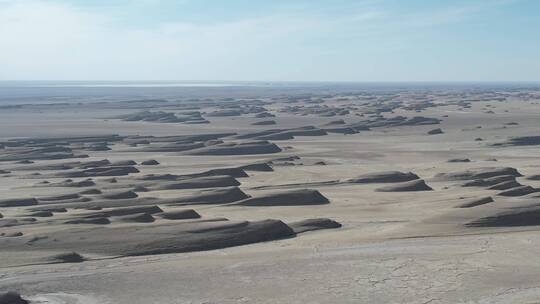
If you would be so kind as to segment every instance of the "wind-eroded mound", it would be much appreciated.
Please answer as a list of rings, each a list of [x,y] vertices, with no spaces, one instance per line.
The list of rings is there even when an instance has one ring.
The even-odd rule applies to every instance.
[[[180,178],[185,177],[194,177],[215,176],[229,176],[237,178],[244,177],[248,177],[249,175],[241,168],[236,168],[232,167],[234,168],[220,168],[208,170],[200,173],[189,174],[184,176],[180,176]]]
[[[202,204],[225,204],[239,201],[250,197],[237,187],[222,187],[224,188],[207,189],[191,192],[193,193],[184,193],[174,198],[164,198],[142,197],[131,199],[95,199],[90,202],[75,202],[55,204],[56,207],[84,209],[93,208],[110,208],[135,206],[162,205],[179,205]]]
[[[83,256],[75,252],[69,252],[67,253],[63,253],[55,255],[49,258],[48,260],[53,263],[78,263],[82,262],[86,260]]]
[[[524,136],[520,137],[514,137],[507,140],[506,142],[493,144],[493,146],[525,146],[536,145],[540,145],[540,136]]]
[[[465,226],[470,227],[503,227],[526,226],[533,226],[540,225],[540,207],[535,207],[525,210],[517,209],[509,211],[498,213],[494,215],[489,216],[478,219],[465,224]]]
[[[455,159],[450,159],[446,162],[453,163],[468,163],[472,161],[468,158],[453,158]]]
[[[110,167],[114,167],[129,166],[133,166],[138,164],[135,161],[131,160],[119,160],[121,161],[116,161],[110,164]]]
[[[38,203],[37,199],[33,198],[20,198],[18,199],[4,199],[0,200],[0,207],[19,207],[37,205]]]
[[[196,221],[185,223],[172,222],[159,225],[149,225],[98,227],[62,230],[49,233],[46,238],[41,238],[39,242],[32,243],[33,250],[68,250],[76,247],[78,252],[85,253],[125,256],[134,256],[185,252],[209,250],[275,240],[288,237],[292,237],[296,234],[289,226],[278,220],[263,220],[254,222],[242,221]],[[20,241],[9,243],[10,249],[26,245]]]
[[[374,191],[381,192],[398,192],[421,191],[429,191],[433,190],[431,187],[426,184],[424,180],[418,179],[419,180],[415,180],[404,182],[394,184],[384,187],[378,188]]]
[[[36,211],[29,213],[24,216],[33,217],[52,217],[53,215],[54,214],[50,211]]]
[[[10,232],[8,233],[0,233],[0,237],[1,236],[9,238],[13,238],[23,236],[23,233],[21,232]]]
[[[73,153],[69,152],[42,152],[42,150],[37,150],[32,151],[13,151],[9,154],[0,153],[0,162],[16,161],[25,162],[29,162],[37,160],[53,160],[62,159],[79,158],[88,157],[88,155],[80,154],[82,155],[77,155]]]
[[[349,134],[355,134],[359,132],[356,129],[348,127],[334,127],[332,128],[323,128],[325,129],[322,129],[328,133]]]
[[[21,295],[15,292],[9,292],[5,293],[0,293],[0,304],[29,304],[30,302],[22,298]]]
[[[188,178],[188,179],[170,182],[162,182],[155,185],[149,187],[149,189],[154,190],[162,190],[185,189],[212,188],[224,187],[239,186],[240,184],[234,177],[230,176],[205,176],[207,177]]]
[[[43,186],[41,187],[71,187],[75,188],[86,187],[91,187],[96,185],[94,181],[88,179],[80,181],[74,181],[69,179],[69,180],[64,181],[55,183],[50,183]]]
[[[79,177],[92,177],[115,176],[124,176],[133,173],[139,173],[139,170],[137,168],[130,166],[120,166],[118,167],[101,167],[88,169],[79,171],[61,172],[55,174],[54,177],[76,178]]]
[[[159,165],[159,162],[157,160],[151,159],[153,160],[146,160],[141,162],[141,165],[147,165],[145,166],[152,165]]]
[[[85,218],[69,220],[64,222],[66,224],[92,224],[101,225],[110,224],[110,220],[108,218],[102,217],[96,217],[94,218]]]
[[[508,180],[510,181],[505,181],[494,185],[487,188],[489,190],[506,190],[514,188],[524,186],[518,182],[514,180]]]
[[[352,179],[347,180],[347,182],[354,183],[389,183],[404,182],[419,179],[417,175],[411,172],[405,172],[407,173],[396,171],[389,171],[383,172],[370,173],[362,175]]]
[[[476,198],[468,200],[466,202],[459,204],[461,205],[456,206],[456,208],[470,208],[490,203],[494,201],[491,197],[484,197],[480,198]]]
[[[433,129],[427,132],[428,135],[433,135],[441,134],[445,133],[441,130],[443,129],[437,128],[435,129]]]
[[[323,136],[328,134],[325,130],[317,128],[313,126],[306,126],[298,128],[290,129],[273,129],[244,134],[236,136],[237,139],[246,139],[269,140],[288,140],[292,139],[296,136]]]
[[[154,206],[136,206],[132,207],[116,208],[105,210],[100,211],[95,213],[87,214],[86,216],[87,218],[94,217],[104,217],[119,216],[123,216],[143,213],[150,214],[161,213],[163,210],[157,206],[153,205]]]
[[[78,161],[74,162],[68,162],[52,164],[47,164],[18,166],[13,168],[12,170],[19,171],[41,171],[58,170],[81,169],[96,168],[94,167],[108,166],[111,164],[107,159],[103,159],[104,160],[82,162]]]
[[[179,116],[174,113],[170,112],[159,111],[155,112],[147,111],[140,112],[134,113],[112,117],[112,119],[121,119],[125,121],[144,121],[148,122],[169,123],[187,123],[200,122],[205,120],[201,117],[201,113],[197,111],[182,113]]]
[[[177,210],[159,213],[155,214],[155,216],[170,220],[194,219],[201,217],[199,213],[192,209],[186,209],[184,210]]]
[[[39,196],[38,201],[42,202],[59,201],[75,199],[80,198],[80,194],[76,193],[71,193],[69,194],[65,194],[53,196],[44,197],[40,197]]]
[[[128,152],[181,152],[190,150],[204,147],[206,145],[201,142],[196,142],[194,143],[190,142],[184,143],[186,142],[181,142],[177,143],[157,144],[153,144],[139,148],[129,149]]]
[[[226,143],[209,146],[197,149],[190,150],[182,153],[188,155],[213,155],[217,156],[232,155],[241,155],[264,154],[268,154],[281,152],[282,150],[276,145],[267,141],[254,141],[256,142],[236,143]]]
[[[333,220],[326,218],[316,218],[314,219],[308,219],[288,224],[292,229],[296,233],[301,233],[309,231],[324,229],[328,229],[339,228],[343,225]]]
[[[120,192],[110,193],[102,195],[103,198],[106,199],[129,199],[138,197],[138,196],[135,192],[131,191],[124,191]]]
[[[273,120],[267,120],[263,121],[260,121],[252,123],[252,125],[258,125],[262,126],[267,125],[276,125],[276,122]]]
[[[244,193],[240,188],[236,187],[227,187],[225,188],[221,188],[206,190],[199,191],[198,193],[192,194],[188,196],[181,197],[174,199],[167,199],[165,203],[173,205],[180,204],[178,205],[199,204],[223,204],[235,202],[248,198],[249,196]]]
[[[91,195],[102,194],[102,191],[98,189],[86,189],[88,190],[84,190],[80,192],[79,193],[79,194],[84,195]]]
[[[51,206],[53,207],[41,207],[29,209],[32,211],[39,211],[52,212],[56,213],[56,212],[60,213],[64,213],[68,211],[67,210],[66,208]]]
[[[342,125],[346,124],[346,122],[342,119],[338,119],[340,120],[334,120],[329,122],[325,124],[325,126]]]
[[[485,168],[478,168],[461,171],[446,173],[441,173],[437,174],[433,179],[443,181],[464,180],[471,180],[491,178],[496,176],[509,175],[516,177],[523,176],[515,168],[507,167],[489,167]]]
[[[116,216],[111,218],[112,221],[128,222],[133,223],[150,223],[155,221],[154,217],[151,214],[147,213],[138,213],[136,214],[124,215],[120,216]]]
[[[239,116],[243,114],[243,112],[239,110],[219,110],[209,113],[207,113],[206,116],[211,117],[224,117],[235,116]]]
[[[295,129],[277,130],[270,131],[268,134],[261,134],[255,138],[262,140],[285,140],[292,139],[296,136],[322,136],[327,135],[327,131],[311,126],[307,126],[305,127],[297,128]]]
[[[246,199],[237,203],[238,205],[249,206],[290,206],[311,205],[328,204],[329,200],[318,191],[310,189],[299,189],[301,190],[296,190],[266,194],[251,198]]]
[[[204,184],[209,184],[213,182],[220,183],[224,182],[229,183],[235,183],[229,179],[225,181],[224,177],[230,177],[237,178],[246,177],[250,176],[245,172],[245,170],[239,167],[240,168],[223,168],[213,169],[198,173],[194,173],[185,175],[161,174],[149,174],[138,178],[139,180],[150,181],[176,181],[180,183],[191,183],[195,184],[199,183]]]
[[[251,164],[240,166],[239,168],[245,171],[253,171],[266,172],[270,172],[274,171],[272,167],[269,164],[265,163],[254,163],[256,164]]]
[[[441,120],[440,119],[420,116],[409,118],[402,116],[396,116],[388,118],[380,116],[372,120],[363,121],[354,123],[348,126],[357,130],[368,130],[371,128],[393,127],[404,126],[411,126],[426,125],[439,124]]]
[[[462,185],[464,187],[471,187],[475,186],[480,187],[485,187],[494,186],[501,183],[511,181],[516,181],[516,176],[510,175],[499,175],[501,176],[496,176],[488,178],[483,179],[479,179],[467,182]]]
[[[275,115],[271,113],[267,112],[260,112],[262,113],[258,113],[253,117],[258,118],[264,118],[275,117]]]
[[[524,186],[526,185],[522,186],[521,186],[509,189],[498,193],[497,195],[502,196],[513,197],[524,196],[533,193],[537,192],[538,190],[530,186]]]
[[[11,218],[7,219],[6,218],[2,218],[1,220],[0,218],[0,228],[5,227],[9,227],[19,225],[19,220]]]

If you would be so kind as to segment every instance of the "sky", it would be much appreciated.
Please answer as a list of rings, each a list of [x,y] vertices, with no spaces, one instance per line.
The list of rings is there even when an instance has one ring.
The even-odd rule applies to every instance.
[[[85,0],[0,0],[0,80],[212,80],[235,81],[356,81],[361,82],[430,81],[540,81],[540,1],[534,0],[290,0]]]

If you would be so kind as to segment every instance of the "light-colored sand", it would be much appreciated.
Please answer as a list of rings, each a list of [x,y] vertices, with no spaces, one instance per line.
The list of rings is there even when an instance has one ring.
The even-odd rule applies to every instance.
[[[540,187],[540,180],[527,180],[526,176],[540,174],[540,146],[490,146],[505,141],[511,136],[536,135],[540,125],[538,100],[509,97],[507,102],[477,101],[469,108],[452,105],[424,109],[419,113],[413,110],[395,109],[394,114],[384,113],[385,118],[400,115],[408,117],[421,116],[442,119],[440,125],[382,127],[347,135],[332,133],[322,136],[297,136],[293,139],[269,141],[283,149],[280,153],[240,155],[189,155],[178,152],[135,152],[125,143],[112,143],[110,151],[83,151],[91,157],[77,160],[143,161],[155,158],[159,165],[137,167],[141,172],[117,177],[118,183],[105,182],[106,177],[93,177],[97,185],[90,187],[32,187],[40,181],[60,182],[65,178],[21,178],[35,171],[16,170],[0,176],[2,198],[49,197],[75,193],[94,188],[113,193],[131,190],[125,187],[142,181],[138,178],[150,174],[191,175],[219,168],[231,168],[291,156],[301,158],[274,162],[272,172],[248,171],[249,177],[239,177],[240,189],[247,194],[258,197],[307,188],[317,190],[329,200],[328,204],[279,204],[275,206],[251,206],[210,204],[181,206],[159,205],[164,212],[193,208],[204,219],[226,218],[232,221],[278,219],[288,223],[313,218],[329,218],[343,224],[342,228],[307,232],[292,238],[209,251],[131,257],[111,258],[91,252],[81,252],[89,261],[73,264],[43,264],[43,260],[60,252],[35,245],[15,246],[13,241],[0,237],[4,250],[0,250],[0,291],[15,290],[31,299],[47,299],[52,303],[535,303],[540,301],[539,274],[540,226],[490,227],[466,227],[466,223],[519,206],[530,208],[539,200],[533,197],[505,197],[485,187],[460,187],[463,182],[435,179],[436,174],[485,167],[512,167],[524,174],[516,180],[525,186]],[[311,111],[305,116],[279,110],[291,104],[279,101],[265,106],[275,116],[276,126],[256,126],[254,114],[235,116],[203,116],[210,124],[167,123],[103,119],[138,112],[135,108],[64,107],[61,112],[54,108],[0,109],[0,134],[1,138],[108,134],[163,136],[235,132],[240,134],[271,129],[291,129],[306,126],[321,126],[341,118],[349,125],[368,118],[351,114],[324,118]],[[426,182],[434,191],[406,192],[376,192],[391,183],[359,184],[344,182],[369,173],[386,171],[413,172]],[[80,225],[65,225],[65,221],[94,211],[69,209],[52,217],[41,218],[34,224],[0,228],[3,233],[22,232],[27,239],[72,229],[80,229]],[[147,187],[153,191],[136,193],[142,200],[188,197],[202,189],[167,189],[163,187]],[[155,221],[150,223],[114,220],[107,227],[156,227],[172,221],[154,215]],[[367,102],[356,97],[340,96],[349,100],[328,99],[325,103],[333,110]],[[15,218],[28,213],[30,207],[0,208],[3,219]],[[465,203],[489,196],[495,201],[470,208],[455,208]],[[74,159],[36,161],[35,165],[60,164]],[[10,170],[24,164],[0,163],[0,169]],[[199,110],[209,113],[221,110],[213,105]],[[437,102],[445,102],[450,97],[430,95]],[[428,131],[437,128],[444,130],[443,134],[427,135]],[[415,101],[413,94],[404,94],[403,100]],[[447,162],[467,157],[471,162]],[[101,195],[82,195],[98,201]],[[174,106],[157,110],[176,112]],[[478,96],[452,97],[454,101]],[[55,171],[37,171],[48,175]],[[314,106],[301,102],[293,105]],[[225,142],[239,141],[225,138]]]

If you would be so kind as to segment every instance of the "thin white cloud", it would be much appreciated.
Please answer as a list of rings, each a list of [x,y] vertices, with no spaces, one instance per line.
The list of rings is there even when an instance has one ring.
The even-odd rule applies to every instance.
[[[3,68],[0,77],[4,79],[30,78],[37,79],[106,78],[110,79],[135,78],[145,79],[164,78],[217,78],[238,77],[238,71],[247,70],[253,73],[253,65],[259,61],[262,68],[272,67],[272,63],[265,60],[276,60],[280,55],[294,59],[294,50],[301,48],[302,40],[332,34],[347,23],[363,23],[375,18],[376,14],[368,12],[352,16],[350,20],[326,20],[321,16],[307,16],[300,14],[276,15],[208,25],[180,22],[171,22],[137,30],[116,26],[109,16],[88,12],[66,4],[24,1],[11,3],[0,10],[0,47],[3,51],[0,62]]]
[[[0,0],[0,79],[157,79],[292,80],[363,80],[407,77],[408,71],[396,69],[395,59],[403,49],[414,48],[415,36],[421,29],[461,22],[495,5],[470,5],[398,16],[384,9],[379,1],[367,1],[346,11],[346,7],[336,7],[342,15],[330,14],[319,8],[291,6],[289,10],[281,9],[263,16],[211,23],[198,23],[178,21],[153,24],[140,28],[123,26],[116,21],[117,11],[85,9],[62,2]],[[513,0],[502,0],[496,5],[504,5]],[[152,6],[154,1],[150,0],[143,5]]]

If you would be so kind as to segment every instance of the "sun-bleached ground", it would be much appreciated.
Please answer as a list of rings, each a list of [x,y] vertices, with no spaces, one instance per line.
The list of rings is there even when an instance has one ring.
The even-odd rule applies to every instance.
[[[491,146],[515,136],[537,135],[540,111],[538,92],[528,92],[527,98],[512,93],[481,93],[417,94],[405,93],[394,99],[403,102],[391,112],[382,112],[382,117],[417,116],[441,119],[441,124],[375,127],[349,135],[331,133],[321,136],[295,136],[291,139],[269,141],[282,149],[280,153],[232,155],[188,155],[182,152],[136,152],[124,142],[111,143],[109,151],[83,151],[91,157],[82,160],[136,161],[155,159],[161,164],[154,166],[136,166],[141,171],[118,180],[153,174],[184,175],[219,168],[230,168],[292,156],[300,159],[272,163],[273,172],[248,172],[249,177],[237,177],[242,192],[254,197],[298,189],[315,189],[329,200],[329,204],[255,207],[225,204],[181,205],[202,214],[203,219],[226,218],[232,221],[255,221],[275,219],[290,223],[312,218],[329,218],[342,224],[342,228],[311,231],[289,238],[207,251],[121,257],[70,248],[89,259],[81,263],[46,264],[44,258],[67,250],[58,239],[58,251],[49,245],[40,248],[39,237],[60,231],[81,229],[81,225],[67,225],[61,223],[87,211],[73,209],[33,223],[0,228],[1,233],[23,232],[22,237],[1,237],[0,291],[14,290],[37,303],[534,303],[540,301],[540,286],[536,283],[540,270],[536,256],[540,246],[540,234],[536,225],[469,227],[467,223],[511,210],[515,206],[532,209],[537,200],[534,193],[521,196],[501,196],[499,190],[489,190],[484,187],[462,187],[463,181],[435,179],[437,174],[487,167],[509,167],[517,169],[523,175],[515,181],[533,187],[540,187],[540,181],[526,179],[540,173],[539,156],[540,146]],[[389,101],[376,102],[355,95],[339,94],[330,97],[313,96],[324,100],[316,105],[341,109],[359,105],[347,114],[325,117],[315,113],[295,113],[288,108],[290,100],[262,99],[266,110],[277,117],[258,119],[251,113],[234,116],[214,117],[205,115],[220,108],[218,103],[199,108],[208,124],[165,123],[112,119],[117,115],[133,113],[142,109],[89,105],[77,107],[35,106],[0,110],[0,137],[4,139],[26,137],[59,137],[106,134],[163,136],[220,133],[246,133],[272,129],[292,129],[307,126],[319,127],[341,118],[347,126],[370,118],[369,104],[379,109]],[[57,171],[18,170],[22,165],[12,161],[0,162],[0,168],[12,172],[1,177],[0,190],[4,198],[43,197],[72,193],[76,190],[64,187],[34,187],[40,181],[62,181],[57,177],[27,176],[35,171],[45,175]],[[386,192],[375,191],[388,184],[357,184],[343,182],[365,174],[383,171],[413,172],[426,182],[434,191]],[[153,197],[171,199],[194,193],[193,189],[140,192],[138,198]],[[28,212],[28,206],[0,208],[4,219],[17,218]],[[455,208],[466,200],[491,196],[494,202],[471,208]],[[112,223],[106,227],[145,227],[162,225],[164,219],[150,223]],[[81,159],[37,160],[26,166],[64,163]],[[439,106],[426,106],[417,111],[405,107],[412,103],[427,104],[427,98]],[[154,106],[148,110],[180,112],[174,106]],[[253,126],[254,121],[275,120],[275,125]],[[451,102],[481,98],[466,107]],[[302,100],[293,104],[307,108],[315,104]],[[95,178],[99,189],[107,189],[101,178]],[[427,135],[434,128],[442,128],[443,134]],[[169,205],[157,203],[165,211],[175,209]],[[38,241],[17,243],[16,238],[26,241],[37,237]],[[447,162],[466,157],[470,162]],[[491,100],[501,96],[507,97],[504,101]],[[224,142],[234,141],[225,136]]]

